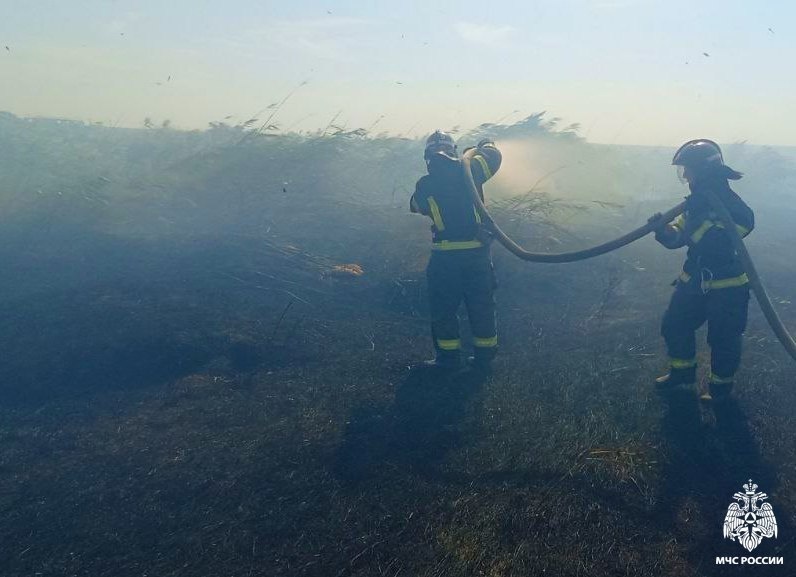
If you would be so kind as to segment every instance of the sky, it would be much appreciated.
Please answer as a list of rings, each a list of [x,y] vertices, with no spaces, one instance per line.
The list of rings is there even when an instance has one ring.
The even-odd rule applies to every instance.
[[[553,0],[507,2],[406,0],[399,2],[326,1],[82,0],[0,0],[0,110],[20,115],[71,118],[117,126],[140,127],[146,118],[184,129],[206,128],[213,120],[233,124],[253,118],[270,121],[281,131],[313,130],[331,125],[417,137],[437,129],[470,128],[486,122],[513,122],[538,111],[580,126],[580,134],[592,142],[673,146],[692,138],[774,145],[796,145],[796,29],[796,3],[787,1]]]

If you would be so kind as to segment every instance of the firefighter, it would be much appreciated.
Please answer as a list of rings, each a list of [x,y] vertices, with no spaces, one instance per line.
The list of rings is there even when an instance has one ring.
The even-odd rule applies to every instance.
[[[661,332],[667,347],[670,364],[669,373],[655,380],[661,389],[695,382],[697,365],[695,331],[707,321],[708,327],[707,339],[711,349],[710,396],[718,400],[729,396],[741,357],[742,335],[746,327],[749,296],[749,281],[728,234],[710,206],[703,192],[710,189],[725,204],[741,236],[746,237],[754,227],[754,213],[730,187],[728,180],[740,180],[742,174],[725,165],[721,150],[715,142],[704,139],[690,141],[681,146],[673,157],[672,164],[678,167],[678,174],[683,182],[687,182],[690,191],[683,214],[672,222],[661,226],[655,233],[656,240],[670,250],[688,246],[687,257],[680,276],[674,283],[675,289],[663,318]]]
[[[432,336],[436,357],[422,366],[456,370],[462,366],[462,346],[457,313],[461,303],[465,303],[473,336],[474,356],[468,360],[476,369],[488,372],[497,350],[497,341],[494,292],[496,284],[489,246],[489,235],[481,228],[481,218],[469,192],[455,142],[450,135],[438,130],[428,137],[424,153],[428,174],[419,179],[410,201],[410,212],[423,214],[432,220],[432,252],[427,268],[427,276],[431,316]],[[485,139],[478,143],[471,164],[472,176],[483,199],[483,184],[495,174],[501,165],[502,155],[491,140]]]

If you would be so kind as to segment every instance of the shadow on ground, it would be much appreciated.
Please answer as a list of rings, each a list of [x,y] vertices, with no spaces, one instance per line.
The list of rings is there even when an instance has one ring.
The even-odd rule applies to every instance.
[[[669,445],[670,455],[662,474],[661,497],[656,515],[686,548],[688,560],[702,575],[726,575],[735,573],[731,567],[716,567],[716,557],[769,556],[783,556],[786,562],[796,559],[796,541],[791,539],[789,517],[781,507],[778,515],[779,539],[765,539],[756,550],[749,553],[739,543],[723,538],[722,530],[725,516],[734,492],[743,492],[743,485],[751,479],[767,494],[776,495],[779,484],[774,467],[762,459],[759,446],[749,427],[748,419],[734,397],[721,402],[699,403],[692,389],[679,389],[662,395],[664,402],[663,434]],[[787,567],[777,566],[769,567],[755,566],[755,575],[783,575]],[[736,566],[738,574],[750,569]],[[777,504],[773,501],[774,510],[777,515]]]
[[[387,408],[362,408],[354,411],[348,423],[343,441],[336,455],[334,470],[338,478],[345,484],[354,485],[365,482],[388,471],[434,477],[442,474],[438,467],[448,453],[464,444],[469,436],[476,433],[466,417],[474,408],[477,412],[482,387],[488,378],[475,371],[467,371],[448,376],[434,370],[416,369],[408,371],[405,378],[397,387],[393,405]]]

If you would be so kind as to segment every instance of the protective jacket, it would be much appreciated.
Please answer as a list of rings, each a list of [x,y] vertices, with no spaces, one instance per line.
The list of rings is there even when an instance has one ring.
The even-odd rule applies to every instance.
[[[430,160],[428,166],[429,173],[419,179],[410,201],[410,210],[430,217],[432,221],[433,250],[464,250],[482,247],[481,232],[481,218],[470,196],[463,172],[461,160],[452,158],[443,154],[436,154]],[[478,147],[477,151],[471,161],[472,174],[483,200],[482,185],[494,175],[500,168],[502,157],[498,149],[490,143]]]
[[[665,229],[656,234],[656,239],[667,248],[673,249],[688,246],[687,258],[683,266],[683,270],[675,284],[680,288],[695,292],[703,292],[746,285],[748,280],[740,260],[722,223],[710,208],[707,198],[699,193],[701,187],[710,187],[725,204],[742,238],[746,236],[754,229],[754,213],[728,185],[725,178],[694,185],[691,194],[687,199],[684,213]]]

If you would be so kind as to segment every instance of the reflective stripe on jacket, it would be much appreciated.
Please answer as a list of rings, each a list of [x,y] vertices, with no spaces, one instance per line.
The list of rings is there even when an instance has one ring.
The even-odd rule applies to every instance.
[[[410,202],[410,210],[428,216],[432,221],[433,249],[445,251],[479,248],[484,245],[479,241],[481,218],[471,198],[462,169],[462,161],[439,155],[429,161],[429,173],[418,180]],[[494,145],[488,144],[478,148],[471,161],[472,176],[483,199],[482,185],[499,170],[503,156]]]
[[[699,186],[694,193],[687,197],[685,210],[683,214],[670,224],[670,232],[658,240],[670,249],[688,246],[687,257],[677,284],[696,290],[705,291],[742,286],[748,283],[748,279],[730,238],[718,216],[712,211],[706,198],[699,194]],[[709,184],[725,204],[736,226],[736,230],[743,239],[754,229],[754,213],[735,192],[731,190],[725,179]]]

